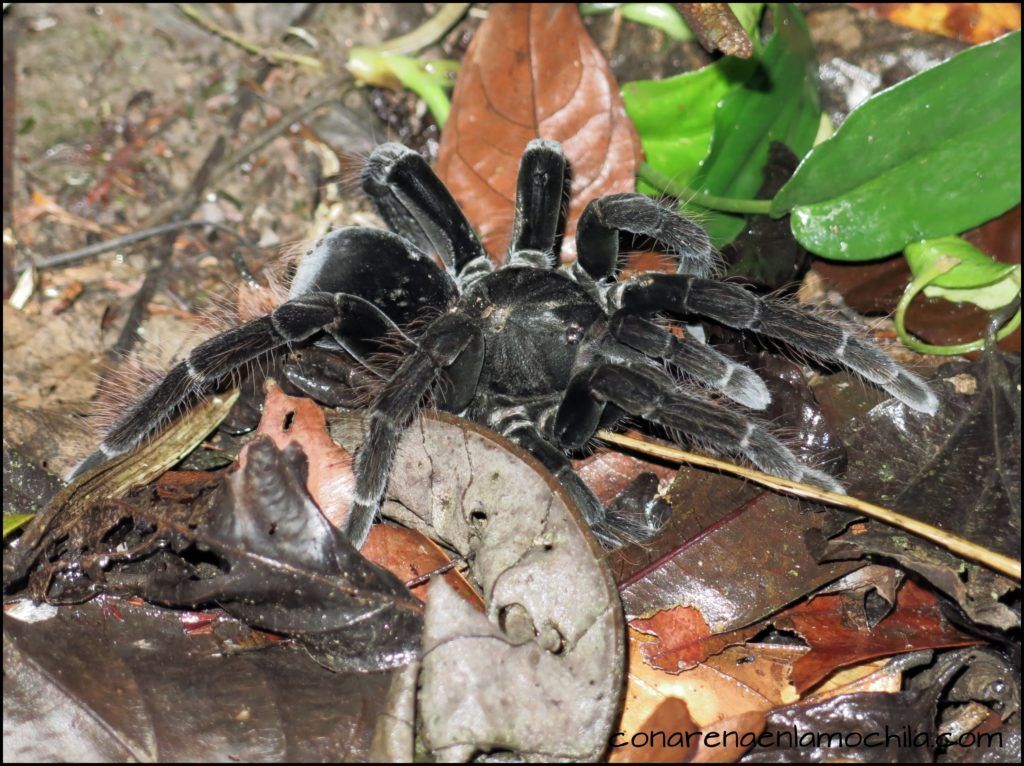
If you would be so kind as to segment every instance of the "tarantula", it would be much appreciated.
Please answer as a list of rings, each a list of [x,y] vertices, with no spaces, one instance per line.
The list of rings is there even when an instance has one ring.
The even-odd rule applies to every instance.
[[[599,538],[610,544],[656,532],[658,519],[613,519],[573,470],[566,453],[584,447],[600,427],[611,427],[626,417],[644,418],[717,451],[741,455],[764,471],[842,491],[833,477],[805,465],[765,427],[738,408],[723,406],[672,373],[676,371],[745,407],[763,410],[771,397],[757,374],[693,337],[673,334],[658,317],[701,318],[776,339],[811,357],[846,366],[916,410],[933,414],[938,402],[928,386],[854,331],[779,300],[760,297],[739,285],[712,279],[714,255],[705,231],[694,222],[644,196],[631,193],[610,195],[590,202],[579,220],[576,236],[578,259],[570,268],[559,268],[556,247],[567,167],[559,143],[536,139],[525,149],[519,169],[513,235],[502,266],[495,268],[456,202],[422,157],[398,143],[381,144],[368,158],[362,184],[391,231],[363,228],[339,228],[321,239],[299,262],[286,301],[270,313],[201,343],[130,408],[76,473],[133,448],[184,402],[219,384],[236,369],[277,348],[304,349],[314,362],[287,375],[293,384],[327,405],[348,405],[362,380],[377,378],[380,386],[371,407],[367,436],[355,459],[356,489],[344,531],[358,547],[377,515],[400,437],[429,393],[440,408],[485,424],[533,454],[562,482]],[[648,237],[664,245],[679,263],[676,274],[642,273],[618,282],[620,231]],[[412,348],[392,374],[381,370],[375,359],[383,344],[398,335]]]

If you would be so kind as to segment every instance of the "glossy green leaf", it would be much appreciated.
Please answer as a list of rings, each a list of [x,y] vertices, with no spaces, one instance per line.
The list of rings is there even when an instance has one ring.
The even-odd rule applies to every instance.
[[[647,164],[677,183],[685,185],[695,176],[710,148],[717,105],[726,94],[741,86],[755,68],[754,61],[726,57],[704,68],[665,79],[629,82],[622,87],[622,95],[627,112],[637,128]],[[641,183],[641,191],[658,194],[665,191]]]
[[[792,3],[773,5],[775,33],[763,53],[758,67],[741,87],[733,89],[724,97],[715,113],[714,132],[709,153],[692,184],[698,193],[691,202],[700,206],[702,193],[729,198],[752,199],[761,187],[771,141],[781,141],[801,157],[811,149],[820,125],[821,108],[817,84],[817,60],[804,18]],[[742,217],[716,212],[709,227],[716,248],[731,242],[743,229],[745,222]]]
[[[761,186],[770,143],[779,140],[801,157],[810,150],[819,127],[821,110],[817,84],[817,60],[805,20],[793,4],[774,5],[775,34],[765,49],[758,68],[742,87],[732,91],[723,99],[716,112],[714,133],[709,154],[695,183],[699,191],[713,195],[737,198],[752,198]],[[700,204],[700,194],[693,201]]]
[[[623,17],[629,20],[662,30],[670,37],[678,41],[685,41],[692,40],[694,36],[683,18],[672,4],[662,3],[628,3],[623,5]]]
[[[775,216],[791,211],[793,232],[805,247],[826,258],[849,261],[872,260],[899,251],[911,242],[959,233],[1001,214],[1020,201],[1021,121],[1021,40],[1019,31],[985,45],[972,48],[869,99],[846,119],[833,137],[816,147],[772,203]]]
[[[945,237],[911,244],[903,251],[914,277],[921,278],[939,261],[951,264],[947,270],[929,280],[923,291],[928,297],[937,297],[956,302],[970,302],[990,312],[1010,303],[1020,291],[1021,279],[1020,266],[996,261],[960,237]]]

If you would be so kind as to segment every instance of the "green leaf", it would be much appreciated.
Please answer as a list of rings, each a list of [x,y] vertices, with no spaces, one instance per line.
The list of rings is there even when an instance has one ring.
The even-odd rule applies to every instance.
[[[942,259],[951,264],[947,270],[929,280],[923,290],[926,296],[943,298],[950,301],[972,303],[987,311],[993,311],[1012,302],[1021,289],[1021,265],[1003,263],[993,259],[960,237],[945,237],[938,239],[918,242],[907,246],[904,253],[915,279],[925,275]]]
[[[775,34],[765,49],[758,68],[742,86],[731,91],[723,98],[715,114],[714,131],[709,153],[692,184],[698,191],[692,202],[701,205],[701,193],[723,197],[753,199],[763,182],[763,174],[771,141],[782,141],[800,157],[811,149],[820,125],[821,108],[817,84],[817,60],[804,18],[793,4],[776,4],[774,10]],[[720,214],[714,224],[717,248],[727,244],[743,230],[744,219]]]
[[[819,127],[821,111],[817,83],[817,60],[805,20],[793,4],[773,5],[776,32],[765,50],[758,68],[742,87],[732,91],[721,102],[716,113],[714,133],[709,154],[695,182],[700,191],[713,195],[737,198],[753,198],[763,182],[763,173],[771,141],[781,141],[801,157],[810,150]],[[700,204],[699,194],[694,202]]]
[[[3,516],[3,537],[5,538],[11,533],[21,527],[34,517],[34,514],[11,514]]]
[[[755,61],[726,57],[697,71],[684,73],[667,79],[629,82],[622,87],[622,95],[627,112],[637,129],[647,163],[656,170],[681,185],[686,185],[697,173],[710,148],[716,109],[721,99],[732,90],[741,86],[755,68]],[[641,183],[641,191],[658,194],[666,191]]]
[[[791,210],[793,232],[806,248],[827,258],[849,261],[871,260],[897,252],[911,242],[956,234],[997,216],[1020,201],[1021,119],[1021,37],[1019,31],[988,44],[970,48],[949,60],[872,97],[849,116],[832,137],[815,148],[773,202],[774,216]]]

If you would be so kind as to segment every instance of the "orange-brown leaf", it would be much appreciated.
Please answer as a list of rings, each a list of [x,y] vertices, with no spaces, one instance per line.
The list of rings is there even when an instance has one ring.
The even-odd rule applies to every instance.
[[[296,441],[302,446],[308,461],[307,489],[325,517],[336,527],[340,527],[349,508],[354,487],[354,477],[351,454],[332,440],[327,430],[325,416],[320,405],[310,399],[289,396],[271,379],[266,386],[265,405],[258,432],[271,438],[279,450]]]
[[[756,625],[718,635],[712,635],[710,628],[698,609],[688,606],[677,606],[656,613],[649,618],[630,620],[630,627],[643,633],[655,636],[657,640],[641,644],[641,651],[646,662],[667,672],[674,673],[687,669],[734,644],[742,643],[757,633],[761,629]]]
[[[604,57],[587,32],[574,4],[491,4],[487,20],[480,27],[467,51],[453,96],[451,112],[442,137],[437,172],[457,199],[493,258],[505,254],[512,226],[516,177],[520,156],[530,140],[541,137],[561,142],[572,170],[571,201],[567,218],[564,254],[573,255],[576,221],[588,202],[603,195],[633,190],[640,149],[636,131],[625,112],[617,84]]]

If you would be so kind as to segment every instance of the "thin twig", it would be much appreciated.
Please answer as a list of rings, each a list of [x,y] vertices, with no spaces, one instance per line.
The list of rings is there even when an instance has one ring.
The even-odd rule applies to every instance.
[[[457,556],[444,565],[417,577],[409,580],[404,583],[406,588],[411,589],[416,587],[428,581],[435,576],[442,575],[463,564],[467,564],[474,557],[475,553],[471,552],[465,556]]]
[[[596,434],[602,440],[643,453],[672,461],[711,468],[742,477],[785,493],[812,500],[850,509],[905,530],[944,547],[960,556],[976,561],[1017,581],[1021,581],[1021,562],[928,524],[869,502],[739,466],[705,456],[608,431],[602,430]]]
[[[188,228],[214,228],[236,239],[245,247],[258,256],[261,251],[257,246],[241,236],[229,226],[215,222],[199,220],[185,220],[166,223],[131,233],[71,251],[34,260],[35,267],[40,270],[64,266],[93,256],[120,249],[156,236]],[[238,253],[233,253],[232,258],[242,278],[251,286],[259,284]]]
[[[698,40],[707,51],[712,53],[718,50],[727,55],[731,55],[741,58],[750,58],[753,52],[753,46],[746,32],[727,3],[678,3],[677,7]]]
[[[319,70],[323,68],[323,63],[313,57],[270,49],[266,49],[246,40],[235,33],[219,25],[204,15],[192,5],[187,3],[180,3],[176,6],[190,19],[202,28],[249,53],[256,55],[273,64],[294,63],[310,68]]]

